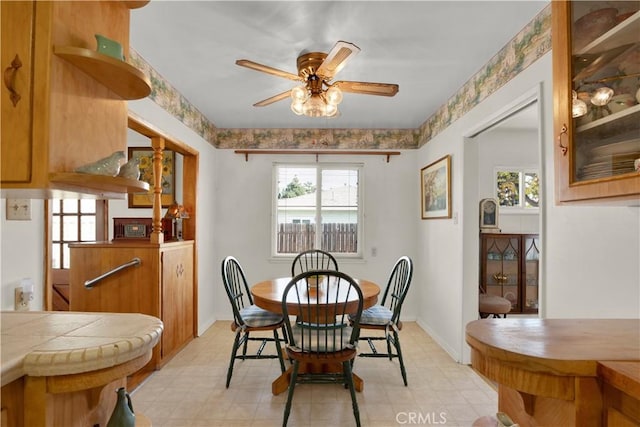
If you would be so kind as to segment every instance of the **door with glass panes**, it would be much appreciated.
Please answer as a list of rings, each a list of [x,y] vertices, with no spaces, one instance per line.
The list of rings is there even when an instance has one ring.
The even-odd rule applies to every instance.
[[[47,221],[49,241],[49,249],[48,262],[51,280],[46,293],[46,310],[63,311],[69,311],[69,279],[70,257],[69,244],[77,242],[88,242],[106,240],[107,229],[106,225],[106,201],[90,199],[52,199],[47,202]]]

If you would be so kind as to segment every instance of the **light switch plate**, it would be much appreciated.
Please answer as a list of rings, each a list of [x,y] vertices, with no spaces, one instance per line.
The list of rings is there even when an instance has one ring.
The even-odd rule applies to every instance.
[[[31,199],[6,199],[6,216],[7,220],[31,220]]]

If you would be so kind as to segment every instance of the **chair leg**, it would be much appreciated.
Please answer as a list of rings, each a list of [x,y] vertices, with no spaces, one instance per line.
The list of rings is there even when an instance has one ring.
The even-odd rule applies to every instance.
[[[349,388],[352,402],[353,411],[356,422],[357,427],[361,426],[359,414],[359,410],[356,397],[352,374],[351,365],[351,361],[343,361],[343,373],[345,381]]]
[[[401,372],[403,379],[404,385],[406,386],[408,385],[407,380],[406,372],[402,354],[400,342],[398,332],[394,330],[393,332],[394,338],[394,345],[396,348],[397,354],[399,361]]]
[[[236,333],[232,349],[230,361],[228,369],[226,384],[226,388],[228,388],[229,387],[233,371],[233,368],[236,357],[236,354],[238,350],[240,339],[240,338],[241,333],[239,329]]]
[[[386,331],[387,337],[386,343],[387,349],[387,354],[390,361],[392,361],[393,356],[391,346],[391,336],[388,330]]]
[[[286,369],[285,368],[283,357],[282,350],[280,343],[279,335],[277,329],[274,329],[274,340],[278,357],[281,368],[281,372],[284,373]]]
[[[288,391],[287,402],[285,408],[284,418],[283,423],[283,427],[286,427],[290,413],[292,401],[293,394],[297,379],[299,364],[298,360],[294,360],[293,364],[293,368]]]
[[[247,351],[247,348],[249,340],[249,332],[245,332],[244,335],[244,341],[242,354],[243,356],[243,360],[246,355]]]

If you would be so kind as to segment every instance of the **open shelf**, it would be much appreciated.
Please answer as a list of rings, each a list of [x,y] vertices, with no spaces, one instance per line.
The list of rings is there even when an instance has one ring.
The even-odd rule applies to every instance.
[[[124,2],[128,9],[136,9],[141,8],[147,5],[150,1],[151,0],[126,0]]]
[[[118,193],[120,194],[138,192],[145,192],[149,190],[149,185],[147,182],[119,177],[115,177],[104,175],[93,175],[93,174],[65,172],[66,173],[49,173],[49,180],[54,186],[69,190],[79,189],[84,193],[98,195],[102,195]]]
[[[85,48],[66,46],[54,46],[54,54],[66,60],[111,90],[125,100],[133,100],[145,98],[151,93],[151,84],[149,78],[141,71],[129,64],[121,60]]]
[[[614,49],[621,46],[638,42],[638,34],[640,34],[640,10],[599,37],[577,52],[578,55],[589,54],[594,54]]]
[[[581,133],[607,125],[615,125],[619,128],[621,128],[623,123],[619,120],[625,119],[629,119],[637,124],[640,119],[640,103],[633,106],[612,114],[577,127],[576,129],[576,133]]]

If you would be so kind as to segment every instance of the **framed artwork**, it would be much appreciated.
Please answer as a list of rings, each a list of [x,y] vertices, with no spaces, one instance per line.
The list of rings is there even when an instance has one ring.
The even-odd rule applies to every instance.
[[[499,205],[497,199],[491,198],[485,198],[480,201],[479,207],[480,217],[480,231],[494,231],[498,230]]]
[[[421,211],[422,219],[451,218],[451,155],[446,155],[427,166],[421,169]]]
[[[153,208],[153,202],[154,189],[153,180],[153,149],[149,147],[128,147],[128,160],[137,159],[138,161],[140,173],[140,180],[149,183],[149,192],[129,193],[128,198],[128,208]],[[163,153],[161,185],[162,189],[161,197],[162,203],[162,207],[165,208],[172,204],[175,197],[175,180],[174,169],[175,153],[166,149]]]

